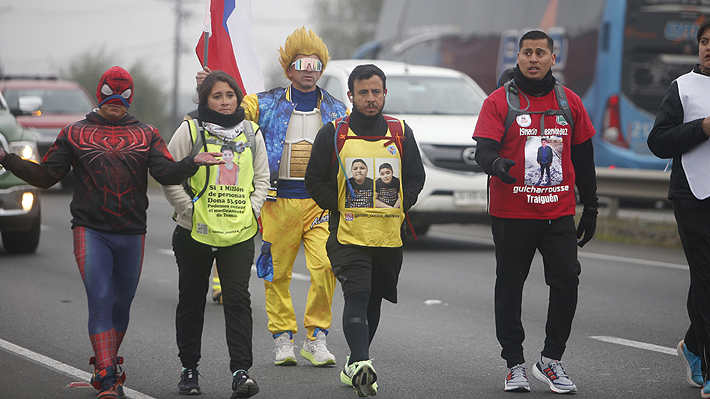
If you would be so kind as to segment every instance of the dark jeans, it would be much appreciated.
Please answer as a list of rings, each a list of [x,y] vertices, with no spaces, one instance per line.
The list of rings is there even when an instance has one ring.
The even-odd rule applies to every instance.
[[[496,249],[495,318],[497,338],[502,347],[501,355],[506,361],[509,368],[525,362],[522,343],[525,337],[521,316],[523,288],[536,250],[540,252],[543,259],[545,280],[550,289],[546,329],[546,337],[542,353],[545,357],[560,360],[566,347],[566,342],[570,334],[578,297],[578,286],[581,267],[577,259],[576,231],[572,215],[553,220],[512,219],[491,217],[492,231]]]
[[[203,329],[206,298],[208,292],[213,262],[215,259],[221,283],[227,342],[230,358],[230,368],[232,372],[239,370],[248,370],[252,365],[252,319],[249,284],[254,256],[254,238],[232,246],[215,248],[193,240],[188,229],[177,226],[174,232],[172,244],[178,266],[179,276],[179,299],[176,312],[177,343],[182,366],[188,368],[196,368],[201,356],[201,337]]]
[[[706,360],[710,354],[710,207],[706,201],[688,200],[674,200],[673,203],[675,216],[681,241],[690,270],[690,284],[687,302],[687,308],[690,320],[690,324],[684,339],[688,350],[702,358],[701,364],[704,380],[709,380],[707,375],[708,369]]]

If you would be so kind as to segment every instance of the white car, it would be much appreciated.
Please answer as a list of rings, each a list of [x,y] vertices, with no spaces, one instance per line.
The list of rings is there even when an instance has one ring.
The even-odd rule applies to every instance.
[[[410,211],[410,218],[416,233],[424,234],[432,224],[487,222],[486,210],[487,202],[487,176],[474,160],[476,142],[471,138],[486,94],[473,80],[463,73],[451,69],[412,65],[393,61],[355,59],[351,60],[330,60],[319,82],[319,86],[351,107],[346,97],[348,91],[347,80],[352,69],[361,64],[375,64],[385,72],[387,93],[384,114],[404,120],[412,128],[422,156],[426,173],[426,182],[417,203]]]

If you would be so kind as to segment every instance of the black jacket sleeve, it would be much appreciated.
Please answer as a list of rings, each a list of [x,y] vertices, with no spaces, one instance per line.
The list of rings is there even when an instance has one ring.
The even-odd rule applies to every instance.
[[[702,126],[703,119],[697,119],[683,124],[684,114],[682,105],[679,95],[677,82],[675,80],[669,88],[664,97],[659,108],[654,125],[648,137],[647,142],[649,148],[654,154],[660,158],[671,158],[678,157],[687,152],[699,144],[709,139],[703,131]]]
[[[571,159],[575,172],[575,182],[579,195],[580,202],[587,208],[599,208],[598,199],[596,195],[597,187],[592,138],[580,144],[571,146]]]
[[[495,160],[499,158],[500,143],[494,139],[478,137],[474,139],[477,141],[477,145],[475,155],[475,160],[485,173],[489,175],[496,176],[493,166]]]
[[[337,180],[337,162],[333,163],[334,155],[334,139],[335,129],[333,123],[327,123],[319,131],[314,141],[305,175],[305,182],[306,190],[313,199],[321,208],[333,211],[337,211],[338,205]]]

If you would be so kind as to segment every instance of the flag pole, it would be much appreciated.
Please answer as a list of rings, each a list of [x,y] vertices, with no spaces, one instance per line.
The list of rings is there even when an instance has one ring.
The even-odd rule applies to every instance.
[[[206,8],[205,17],[202,24],[203,36],[204,46],[203,63],[203,67],[208,67],[208,50],[209,38],[211,35],[211,0],[206,0]]]
[[[209,36],[209,32],[204,32],[203,34],[204,48],[203,63],[203,67],[207,67],[208,65],[208,54]]]

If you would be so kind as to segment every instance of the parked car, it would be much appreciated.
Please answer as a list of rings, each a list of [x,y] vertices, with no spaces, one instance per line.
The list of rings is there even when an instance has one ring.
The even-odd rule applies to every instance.
[[[36,135],[40,161],[42,159],[62,129],[69,124],[82,119],[97,106],[94,99],[79,83],[51,78],[11,78],[5,77],[0,83],[0,89],[6,100],[12,113],[20,124],[30,129]],[[71,174],[61,182],[65,186],[71,186]]]
[[[5,251],[9,253],[30,253],[35,251],[39,242],[41,217],[40,190],[29,185],[5,169],[0,164],[0,230]],[[0,93],[0,145],[7,152],[12,152],[32,161],[38,161],[38,153],[35,136],[26,128],[18,124],[15,117],[11,114],[4,98]]]
[[[477,223],[486,221],[487,193],[487,176],[474,160],[476,142],[471,138],[481,107],[486,95],[480,87],[464,73],[450,69],[412,65],[399,62],[357,59],[353,60],[330,60],[319,82],[320,86],[349,106],[350,102],[346,99],[348,75],[356,65],[372,63],[381,68],[386,76],[387,95],[384,110],[385,114],[404,120],[412,128],[419,147],[426,172],[426,182],[417,203],[410,211],[410,218],[417,234],[425,233],[432,224],[459,223]]]

